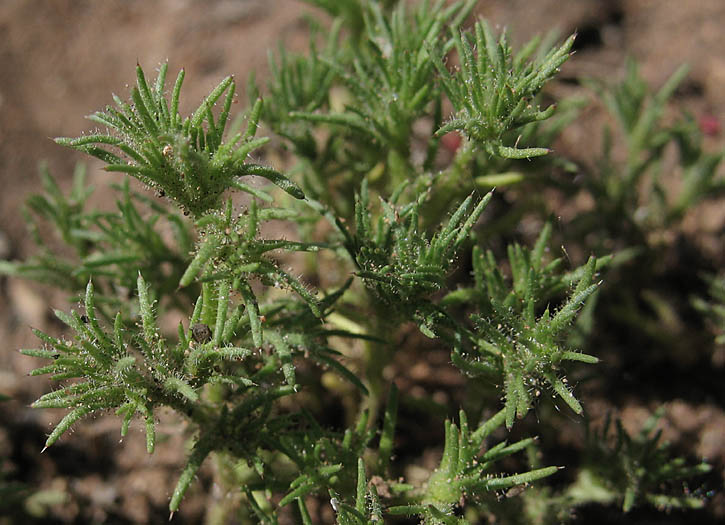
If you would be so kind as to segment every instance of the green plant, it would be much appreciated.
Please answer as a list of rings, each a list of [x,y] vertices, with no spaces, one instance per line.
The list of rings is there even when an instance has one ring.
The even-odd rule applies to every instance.
[[[718,176],[718,169],[725,155],[725,150],[710,152],[704,149],[702,134],[691,115],[683,115],[671,124],[665,117],[668,102],[687,74],[688,69],[685,65],[676,70],[659,90],[651,91],[639,73],[636,62],[629,58],[626,65],[626,74],[623,80],[610,86],[600,81],[590,80],[585,82],[599,97],[621,131],[621,144],[615,144],[611,130],[605,127],[601,156],[596,162],[596,168],[586,170],[584,187],[596,204],[590,213],[581,214],[577,221],[586,223],[585,229],[590,229],[594,220],[609,230],[603,237],[613,237],[632,244],[652,243],[663,230],[676,226],[700,200],[718,198],[725,189],[722,178]],[[678,153],[678,165],[676,169],[664,169],[665,149],[674,145]],[[624,145],[623,159],[615,154],[614,147]],[[670,179],[673,175],[679,180],[675,186]]]
[[[89,118],[109,131],[56,141],[102,160],[107,171],[125,173],[156,193],[156,200],[125,182],[113,188],[119,195],[116,212],[86,211],[87,190],[79,167],[69,196],[44,172],[44,195],[29,199],[27,219],[35,232],[41,219],[53,223],[60,238],[74,249],[73,258],[57,257],[37,234],[42,253],[26,262],[1,264],[2,273],[51,282],[70,274],[70,292],[83,299],[81,312],[55,311],[68,331],[56,338],[35,329],[43,347],[21,352],[50,361],[31,375],[49,374],[63,386],[38,398],[33,407],[69,409],[47,439],[48,448],[81,419],[113,410],[120,418],[123,436],[137,415],[144,419],[148,452],[157,446],[155,413],[168,406],[187,423],[191,450],[169,503],[173,516],[204,461],[213,456],[220,480],[240,491],[242,504],[218,510],[250,522],[275,523],[284,512],[311,524],[310,499],[328,498],[340,524],[364,524],[413,515],[430,524],[464,523],[495,516],[520,523],[524,514],[506,510],[496,496],[556,474],[560,467],[540,465],[534,437],[507,442],[507,432],[534,407],[548,407],[547,398],[563,401],[576,415],[585,410],[573,391],[580,364],[597,364],[596,348],[577,348],[588,342],[601,271],[611,262],[607,255],[565,269],[566,259],[549,256],[553,227],[547,222],[529,250],[509,230],[499,244],[487,230],[488,221],[506,223],[498,191],[481,195],[475,187],[505,180],[480,169],[545,155],[559,124],[544,132],[539,123],[554,115],[554,105],[541,110],[536,97],[570,55],[575,35],[550,49],[535,39],[517,53],[483,21],[461,30],[475,3],[399,2],[313,2],[338,17],[321,53],[313,39],[306,58],[279,53],[263,103],[252,81],[253,101],[244,131],[227,131],[236,85],[232,76],[223,80],[188,118],[178,114],[183,69],[167,94],[165,63],[151,85],[139,65],[130,101],[120,100]],[[460,406],[441,410],[458,416],[458,425],[445,418],[442,459],[424,481],[402,482],[403,466],[393,461],[401,409],[414,405],[411,395],[403,397],[385,372],[399,354],[423,360],[427,343],[446,350],[473,393]],[[261,122],[283,138],[295,157],[288,175],[248,159],[269,140],[256,137]],[[611,476],[611,485],[625,494],[624,511],[641,501],[658,501],[656,482],[665,475],[652,479]],[[655,448],[658,472],[676,465],[678,477],[694,476],[704,468],[688,469],[645,438],[645,449]],[[442,135],[458,130],[464,139],[446,166],[438,166]],[[328,401],[345,405],[348,425],[330,425],[323,416]],[[163,333],[159,320],[174,308],[186,315],[175,333]],[[620,432],[614,458],[637,456],[636,442]],[[670,217],[691,206],[708,191],[696,183]],[[692,172],[710,164],[695,144],[687,144]],[[295,242],[270,233],[282,223],[302,238]],[[401,330],[424,344],[398,349]],[[456,53],[461,64],[451,72],[444,61],[449,53]],[[637,161],[628,180],[636,177],[651,160]],[[670,132],[684,144],[690,135],[683,129]],[[272,183],[263,188],[248,179],[254,175]],[[655,122],[661,108],[656,105],[644,124]],[[712,182],[710,171],[692,180]],[[472,276],[458,270],[470,262]],[[546,489],[530,497],[547,500]],[[454,110],[449,117],[442,112],[448,102]],[[655,102],[662,105],[672,85]],[[554,515],[567,514],[563,502]],[[429,399],[425,407],[442,408]]]
[[[624,512],[628,512],[643,499],[660,508],[698,508],[704,504],[698,495],[666,493],[675,483],[709,471],[711,467],[704,463],[688,466],[682,458],[671,458],[668,443],[660,443],[661,430],[654,432],[655,426],[665,411],[661,407],[644,424],[638,434],[632,436],[623,428],[621,420],[616,420],[614,436],[610,436],[611,417],[607,417],[602,427],[593,431],[588,428],[588,452],[585,465],[580,472],[577,482],[570,487],[568,496],[585,499],[596,493],[598,500],[615,501],[621,505]]]
[[[574,397],[561,374],[561,367],[567,360],[593,364],[599,360],[594,356],[567,349],[564,337],[581,306],[588,300],[597,287],[593,280],[597,266],[596,260],[592,257],[587,264],[568,274],[556,274],[563,261],[560,257],[544,265],[544,251],[551,235],[551,227],[548,223],[542,231],[533,249],[529,250],[516,244],[507,247],[513,283],[508,284],[497,265],[492,252],[483,253],[477,247],[473,249],[474,283],[473,288],[460,288],[444,297],[444,302],[451,304],[460,303],[477,305],[479,311],[472,315],[473,328],[469,348],[462,344],[455,344],[452,356],[453,363],[472,377],[494,378],[505,385],[506,427],[511,429],[515,416],[522,419],[531,407],[532,395],[538,397],[545,384],[576,413],[581,414],[583,409],[578,400]],[[570,287],[573,283],[577,284],[559,309],[552,313],[546,303],[557,293]],[[536,313],[544,306],[544,311],[537,317]]]

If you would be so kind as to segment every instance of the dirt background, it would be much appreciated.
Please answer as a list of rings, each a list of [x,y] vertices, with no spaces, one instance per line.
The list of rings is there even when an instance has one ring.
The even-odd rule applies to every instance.
[[[19,259],[33,252],[19,209],[25,197],[39,188],[38,163],[44,160],[66,188],[80,155],[57,146],[49,139],[58,136],[76,136],[93,126],[82,117],[111,102],[112,91],[125,98],[138,61],[148,72],[168,59],[172,79],[180,67],[187,69],[181,111],[202,98],[223,76],[232,73],[243,83],[252,69],[264,79],[268,52],[280,41],[293,48],[304,44],[305,26],[302,16],[312,9],[296,0],[43,0],[1,0],[0,9],[0,258]],[[82,425],[40,457],[39,453],[50,426],[62,417],[62,411],[31,410],[26,407],[50,386],[43,379],[25,377],[37,361],[17,354],[16,349],[36,345],[29,326],[57,333],[50,309],[65,306],[63,296],[29,283],[0,279],[0,391],[15,398],[0,407],[0,456],[7,459],[2,467],[10,476],[37,487],[62,491],[67,499],[50,507],[50,514],[41,523],[153,523],[167,520],[167,501],[179,470],[184,444],[182,432],[171,420],[159,430],[169,436],[152,457],[146,454],[142,433],[134,432],[120,445],[117,420],[102,418],[92,425]],[[516,42],[555,28],[563,35],[579,30],[576,56],[564,67],[563,78],[585,75],[612,79],[622,73],[625,56],[635,56],[644,76],[652,85],[660,85],[683,61],[691,65],[691,73],[680,93],[680,100],[695,116],[722,124],[725,114],[725,2],[721,0],[621,0],[482,0],[477,11],[497,26],[507,26]],[[725,418],[719,402],[694,405],[683,401],[669,403],[665,421],[669,438],[693,454],[707,457],[721,468],[725,460]],[[175,523],[201,522],[207,497],[223,497],[216,488],[199,484],[189,494]],[[103,188],[109,177],[90,162],[90,179],[98,189],[98,202],[104,201]],[[571,134],[569,148],[589,149],[594,146],[585,132]],[[635,403],[620,407],[625,420],[640,421],[643,408]],[[721,509],[714,514],[724,516],[721,487],[712,487],[716,493],[709,504]],[[598,125],[600,116],[593,112],[585,125]],[[717,133],[709,140],[723,143]]]

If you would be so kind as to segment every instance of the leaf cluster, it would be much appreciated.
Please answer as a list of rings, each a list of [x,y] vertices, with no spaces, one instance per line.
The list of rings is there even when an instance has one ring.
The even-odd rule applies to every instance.
[[[585,83],[596,93],[618,125],[625,152],[624,161],[618,158],[610,129],[605,129],[601,155],[593,168],[585,169],[584,188],[591,196],[595,204],[591,212],[580,214],[576,221],[578,228],[591,229],[595,223],[603,226],[610,237],[623,240],[630,245],[650,242],[651,234],[677,226],[688,212],[701,201],[723,195],[725,183],[718,175],[725,154],[725,150],[710,152],[704,147],[702,134],[692,116],[684,115],[671,124],[665,116],[668,104],[689,70],[685,65],[673,73],[660,89],[652,91],[640,74],[636,63],[631,59],[627,62],[625,77],[619,82],[610,86],[600,81],[589,80]],[[664,155],[666,148],[674,148],[678,152],[677,185],[665,176]]]
[[[385,16],[381,7],[375,3],[369,3],[365,11],[367,35],[366,45],[352,64],[353,71],[349,73],[344,70],[338,71],[352,98],[344,114],[308,115],[296,115],[310,120],[321,119],[326,122],[336,123],[368,136],[369,140],[383,148],[397,153],[405,161],[409,155],[411,128],[413,120],[423,115],[435,95],[434,68],[429,58],[428,48],[437,47],[444,27],[456,28],[472,9],[473,2],[457,2],[444,9],[444,3],[439,1],[432,7],[424,1],[412,16],[408,16],[406,4],[401,1],[390,17]]]
[[[132,89],[130,102],[126,102],[114,95],[116,107],[108,106],[105,111],[93,113],[89,119],[114,131],[116,135],[99,133],[76,138],[58,138],[55,142],[83,151],[107,163],[106,171],[127,173],[171,199],[187,213],[197,217],[209,210],[219,207],[221,194],[230,188],[236,188],[256,196],[263,196],[251,187],[236,180],[242,176],[255,175],[265,177],[295,197],[304,198],[302,191],[277,171],[267,167],[246,162],[248,156],[269,139],[254,139],[262,106],[261,99],[252,109],[246,131],[238,133],[224,142],[224,134],[235,95],[235,83],[232,77],[225,78],[204,100],[192,115],[183,119],[178,112],[180,93],[185,74],[183,68],[178,75],[169,101],[165,95],[165,84],[168,65],[163,63],[153,87],[149,86],[142,68],[137,65],[137,85]],[[224,103],[216,120],[212,109],[224,95]]]
[[[664,411],[661,406],[644,424],[637,434],[631,435],[624,428],[620,419],[614,420],[608,415],[602,427],[593,431],[587,426],[588,453],[578,481],[570,490],[571,495],[584,498],[596,494],[618,502],[626,513],[639,504],[646,503],[662,509],[681,508],[702,508],[703,499],[695,494],[687,494],[674,488],[677,483],[699,476],[710,471],[711,466],[703,462],[693,465],[683,457],[675,456],[670,450],[669,444],[661,441],[662,430],[654,430]]]
[[[88,200],[94,189],[86,184],[86,167],[78,163],[69,194],[65,195],[46,167],[41,167],[41,177],[44,193],[31,196],[26,203],[24,214],[34,242],[41,252],[22,262],[0,262],[0,273],[27,278],[65,288],[72,294],[71,301],[81,301],[90,277],[95,279],[95,295],[101,316],[111,320],[119,309],[123,311],[124,319],[128,320],[132,314],[125,299],[135,289],[138,272],[146,275],[156,297],[172,296],[187,265],[186,256],[193,246],[193,234],[189,225],[178,213],[168,210],[163,204],[131,189],[127,180],[113,188],[117,195],[115,212],[88,209]],[[42,234],[46,225],[54,227],[54,237],[73,250],[70,254],[58,253],[55,241]],[[171,297],[175,304],[181,308],[178,298]],[[163,231],[171,231],[170,237],[164,235]]]
[[[365,525],[378,522],[386,516],[418,516],[424,523],[434,525],[453,525],[467,522],[456,516],[456,510],[464,499],[481,502],[488,497],[490,503],[496,500],[489,495],[517,486],[523,486],[554,474],[559,467],[548,467],[530,470],[518,474],[499,476],[491,473],[493,467],[499,461],[533,446],[535,439],[524,439],[512,444],[501,442],[487,449],[485,440],[504,422],[503,410],[482,423],[474,430],[469,428],[466,413],[460,410],[460,428],[449,420],[445,421],[445,441],[443,453],[439,466],[432,473],[424,488],[418,489],[399,480],[385,487],[406,503],[383,507],[375,484],[367,483],[364,462],[359,460],[356,492],[354,502],[348,503],[335,492],[331,490],[331,502],[340,524]]]
[[[473,228],[492,196],[488,194],[474,206],[473,194],[466,198],[451,216],[447,224],[429,239],[425,231],[421,231],[419,212],[427,196],[424,192],[414,201],[402,206],[396,206],[397,201],[404,189],[404,185],[391,198],[391,202],[379,200],[383,211],[374,223],[370,220],[368,183],[364,180],[356,200],[355,233],[350,233],[340,222],[339,227],[345,233],[346,247],[359,269],[358,274],[385,304],[394,305],[417,304],[444,287],[457,251],[468,238]]]
[[[503,383],[506,409],[506,426],[511,429],[515,417],[523,418],[546,385],[576,413],[582,413],[582,406],[572,393],[562,373],[562,366],[567,360],[593,364],[599,361],[596,357],[567,348],[565,337],[579,310],[597,289],[598,284],[594,280],[598,262],[593,257],[583,266],[568,274],[559,271],[562,261],[561,257],[545,264],[545,253],[551,234],[551,225],[547,223],[532,250],[516,244],[510,245],[508,251],[512,283],[508,284],[492,253],[473,248],[474,287],[460,289],[450,293],[441,302],[445,305],[469,303],[477,306],[478,312],[471,314],[473,330],[470,336],[470,347],[463,338],[459,338],[452,354],[453,363],[472,377],[492,378]],[[552,310],[546,301],[568,288],[567,296],[557,310]]]
[[[452,74],[447,71],[441,55],[433,54],[434,62],[441,76],[441,83],[455,110],[453,117],[435,133],[441,135],[456,129],[481,145],[489,154],[506,158],[526,158],[545,155],[550,151],[545,148],[520,148],[503,145],[503,139],[506,133],[529,123],[547,119],[554,113],[554,105],[542,111],[535,103],[533,98],[569,57],[575,35],[570,36],[559,48],[552,49],[533,61],[528,61],[539,45],[539,39],[533,39],[514,56],[505,34],[496,41],[486,21],[476,22],[474,30],[474,44],[466,34],[454,33],[455,47],[460,58],[460,70]]]

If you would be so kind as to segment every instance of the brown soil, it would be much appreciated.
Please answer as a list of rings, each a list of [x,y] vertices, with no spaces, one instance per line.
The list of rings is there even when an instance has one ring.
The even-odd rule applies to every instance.
[[[294,48],[304,42],[305,26],[301,16],[310,10],[304,3],[293,0],[109,0],[102,2],[87,0],[3,0],[0,4],[0,226],[0,258],[23,258],[33,251],[19,210],[25,196],[38,189],[37,163],[47,161],[53,173],[67,188],[75,162],[86,159],[51,142],[51,136],[76,136],[94,126],[82,117],[110,102],[112,91],[125,98],[137,61],[149,71],[168,59],[172,75],[182,66],[187,70],[183,100],[191,106],[225,75],[234,74],[242,84],[252,70],[264,79],[267,54],[281,40]],[[167,520],[166,505],[184,454],[184,433],[170,416],[160,430],[169,437],[152,457],[146,454],[143,436],[138,428],[120,444],[116,418],[101,418],[91,425],[82,425],[41,456],[44,434],[62,415],[62,411],[32,410],[27,406],[50,386],[43,379],[25,377],[37,361],[18,354],[15,349],[37,345],[29,326],[57,333],[50,309],[65,306],[63,296],[35,285],[3,278],[0,282],[0,391],[15,399],[2,405],[0,420],[0,457],[9,458],[1,468],[37,488],[63,490],[68,500],[52,506],[43,523],[155,523]],[[561,77],[570,79],[580,75],[611,79],[621,74],[625,56],[635,56],[647,81],[659,86],[683,61],[689,63],[692,70],[679,99],[696,117],[711,116],[721,123],[725,117],[725,3],[721,0],[611,0],[489,0],[481,3],[479,12],[497,26],[507,26],[516,40],[523,40],[542,30],[556,29],[563,35],[579,30],[577,55],[567,63]],[[675,400],[667,406],[666,437],[691,455],[706,456],[722,471],[725,460],[725,416],[721,400],[696,403]],[[593,146],[590,131],[598,128],[602,117],[594,111],[580,124],[568,131],[562,147],[582,158]],[[204,517],[206,498],[224,497],[211,487],[196,485],[190,492],[175,523],[200,522]],[[620,406],[626,425],[636,427],[650,407],[626,400]],[[104,202],[104,187],[111,177],[90,164],[90,177]],[[722,209],[701,218],[714,231],[723,226]],[[716,515],[725,516],[725,498],[717,493],[710,502]],[[594,415],[610,409],[612,405],[600,400],[589,407]],[[428,372],[423,364],[412,371],[416,382]],[[708,140],[723,143],[720,135]]]

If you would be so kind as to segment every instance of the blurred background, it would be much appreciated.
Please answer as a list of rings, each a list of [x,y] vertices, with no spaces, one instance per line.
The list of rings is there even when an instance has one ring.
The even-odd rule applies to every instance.
[[[53,143],[53,136],[77,136],[94,126],[83,117],[112,102],[111,93],[127,98],[137,62],[149,73],[168,60],[171,79],[182,66],[187,71],[182,104],[182,115],[226,75],[235,74],[242,90],[247,76],[254,70],[262,86],[267,70],[267,55],[281,43],[291,49],[306,47],[305,15],[314,9],[297,0],[0,0],[0,258],[9,260],[26,258],[33,251],[20,210],[24,199],[39,187],[38,165],[44,161],[63,188],[69,187],[75,162],[86,161],[99,205],[109,198],[104,189],[117,176],[98,171],[95,163]],[[153,523],[167,520],[167,503],[185,452],[183,435],[170,418],[164,432],[167,440],[152,457],[146,454],[142,432],[133,432],[120,444],[117,419],[100,417],[93,425],[82,425],[41,456],[40,451],[51,424],[62,418],[62,411],[28,409],[28,405],[50,387],[43,377],[26,377],[38,361],[18,354],[17,349],[37,346],[30,327],[57,334],[61,328],[53,321],[52,308],[66,308],[65,295],[32,283],[1,277],[0,282],[0,392],[13,398],[0,406],[0,467],[6,478],[43,490],[32,503],[38,523]],[[516,43],[555,29],[563,36],[578,30],[577,53],[562,71],[563,89],[577,89],[576,77],[618,78],[623,75],[625,58],[635,56],[649,85],[658,86],[684,62],[691,66],[689,77],[677,92],[678,102],[695,116],[710,142],[722,144],[721,127],[725,118],[725,1],[721,0],[535,0],[482,0],[476,12],[497,28],[507,27]],[[674,401],[667,409],[668,438],[694,455],[704,457],[721,467],[725,461],[725,415],[721,403]],[[580,158],[600,143],[591,139],[591,130],[601,128],[603,115],[592,109],[566,132],[562,150],[576,151]],[[176,523],[194,523],[202,521],[207,498],[224,497],[203,479],[186,499]],[[722,228],[725,212],[721,207],[704,208],[694,220],[697,229],[715,235]],[[716,494],[710,503],[725,518],[723,494]],[[622,407],[623,418],[642,409],[635,404]],[[239,110],[247,103],[241,92]],[[717,237],[710,249],[718,250]]]

